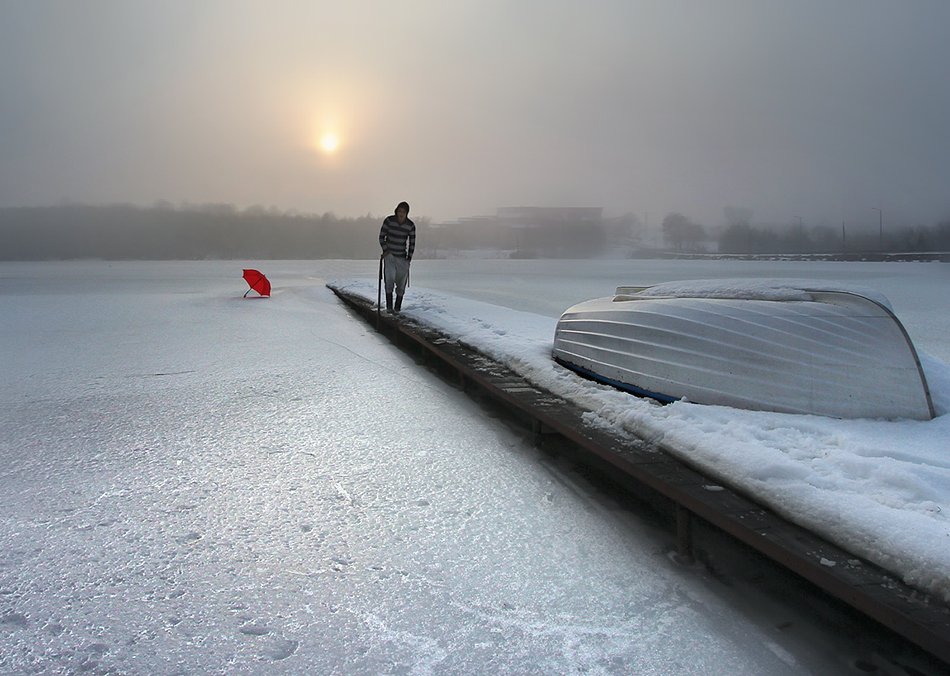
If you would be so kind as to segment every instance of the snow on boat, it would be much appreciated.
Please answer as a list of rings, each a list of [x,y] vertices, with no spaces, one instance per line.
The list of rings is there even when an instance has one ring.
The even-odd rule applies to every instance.
[[[581,302],[564,312],[556,327],[553,356],[559,363],[586,376],[636,394],[667,402],[678,400],[758,410],[819,415],[842,418],[905,418],[929,420],[936,414],[915,347],[884,297],[870,290],[783,280],[719,280],[669,283],[650,287],[619,287],[615,296]]]

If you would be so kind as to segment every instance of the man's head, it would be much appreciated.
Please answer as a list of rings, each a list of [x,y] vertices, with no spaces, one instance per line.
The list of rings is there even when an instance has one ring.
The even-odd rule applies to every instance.
[[[396,206],[395,213],[399,222],[402,223],[407,219],[409,211],[409,205],[406,201],[402,201]]]

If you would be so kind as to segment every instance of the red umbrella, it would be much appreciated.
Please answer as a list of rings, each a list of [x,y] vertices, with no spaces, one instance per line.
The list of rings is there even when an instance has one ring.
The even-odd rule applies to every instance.
[[[245,292],[244,297],[252,290],[256,291],[262,296],[270,297],[271,285],[269,281],[260,271],[253,269],[243,269],[243,277],[251,287]]]

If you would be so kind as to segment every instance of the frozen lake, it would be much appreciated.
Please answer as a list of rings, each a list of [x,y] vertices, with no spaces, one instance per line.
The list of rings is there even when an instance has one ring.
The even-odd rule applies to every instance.
[[[295,673],[837,673],[895,658],[870,639],[840,637],[799,609],[754,600],[746,585],[670,562],[668,537],[535,449],[456,390],[423,370],[347,312],[324,286],[330,278],[376,278],[376,261],[163,262],[0,264],[4,391],[0,423],[0,672]],[[950,267],[938,264],[597,261],[417,261],[411,285],[552,318],[578,300],[610,294],[617,284],[645,284],[689,278],[753,277],[822,278],[874,287],[887,295],[920,350],[950,362],[950,320],[945,297]],[[242,266],[262,269],[275,285],[271,300],[243,299]]]
[[[950,265],[938,263],[788,262],[709,260],[681,260],[522,261],[487,260],[483,261],[420,261],[412,267],[412,283],[515,309],[556,317],[572,304],[585,300],[610,295],[618,285],[649,285],[687,279],[759,278],[830,280],[877,289],[888,297],[918,348],[946,362],[950,362],[950,304],[946,290],[950,288]],[[370,270],[359,272],[375,279],[374,263],[369,263]]]

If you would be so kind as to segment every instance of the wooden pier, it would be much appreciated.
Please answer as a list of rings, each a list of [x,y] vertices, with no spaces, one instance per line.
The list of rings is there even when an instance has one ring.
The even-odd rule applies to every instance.
[[[621,436],[589,425],[583,420],[584,410],[552,393],[541,390],[513,371],[454,339],[404,317],[379,314],[373,302],[331,287],[339,298],[391,340],[464,389],[476,392],[497,402],[527,422],[538,441],[553,435],[575,446],[579,454],[619,484],[631,490],[658,495],[671,506],[678,556],[688,561],[693,555],[695,525],[710,525],[806,581],[818,589],[921,648],[950,669],[950,604],[907,585],[895,576],[792,523],[685,464],[648,439]]]

